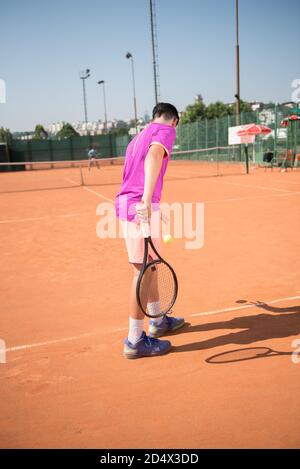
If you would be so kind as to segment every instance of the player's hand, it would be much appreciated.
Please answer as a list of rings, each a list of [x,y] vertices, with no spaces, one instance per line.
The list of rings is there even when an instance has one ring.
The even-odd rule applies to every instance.
[[[144,222],[146,223],[150,221],[151,215],[151,204],[147,203],[143,201],[136,205],[136,209],[137,217],[140,222]]]

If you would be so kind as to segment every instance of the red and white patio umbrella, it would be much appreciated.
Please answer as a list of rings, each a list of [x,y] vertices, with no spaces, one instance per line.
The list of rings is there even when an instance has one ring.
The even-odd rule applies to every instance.
[[[285,118],[280,122],[280,126],[283,127],[287,127],[289,123],[289,122],[293,122],[298,121],[300,120],[300,117],[294,114]]]
[[[238,137],[242,137],[242,143],[243,141],[243,136],[245,145],[244,147],[245,151],[246,169],[248,175],[249,172],[249,166],[248,149],[249,137],[252,137],[251,141],[254,142],[255,136],[258,135],[266,135],[272,132],[272,129],[264,125],[251,123],[253,124],[248,124],[243,126],[237,133]]]
[[[241,130],[237,132],[237,135],[242,137],[243,136],[247,136],[266,135],[270,133],[271,133],[272,129],[264,125],[251,123],[253,124],[251,124],[245,125]]]
[[[280,123],[280,127],[286,128],[288,125],[288,120],[287,119],[283,119]]]

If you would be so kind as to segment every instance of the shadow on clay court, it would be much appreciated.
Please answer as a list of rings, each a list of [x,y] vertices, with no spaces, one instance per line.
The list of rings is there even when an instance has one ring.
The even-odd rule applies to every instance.
[[[295,352],[276,351],[268,347],[246,347],[248,348],[243,348],[231,350],[214,355],[209,357],[205,359],[206,363],[211,364],[223,364],[234,363],[243,361],[247,361],[255,359],[264,358],[268,358],[276,356],[292,356]]]
[[[205,334],[199,334],[199,338],[203,337],[203,340],[187,344],[174,347],[174,353],[183,352],[189,352],[214,348],[231,344],[252,344],[261,341],[279,338],[294,336],[300,333],[300,306],[296,306],[284,308],[278,308],[259,302],[257,306],[274,314],[269,314],[263,313],[255,315],[238,317],[225,321],[213,322],[191,326],[182,330],[182,334],[189,333],[205,333],[206,331],[229,330],[239,330],[236,332],[230,332],[213,338],[205,339]]]

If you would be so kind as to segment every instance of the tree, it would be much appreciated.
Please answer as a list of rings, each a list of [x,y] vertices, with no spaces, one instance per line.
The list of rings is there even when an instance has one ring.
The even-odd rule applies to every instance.
[[[206,118],[208,119],[221,118],[226,116],[235,114],[235,104],[224,104],[221,100],[214,103],[210,103],[207,107],[202,101],[198,101],[191,105],[188,105],[181,119],[181,123],[184,124],[200,121]],[[240,110],[244,113],[248,113],[252,111],[250,104],[246,102],[241,100],[240,103]]]
[[[187,107],[181,119],[181,123],[184,124],[199,121],[205,118],[206,108],[205,104],[201,101],[197,101],[195,104],[189,105]]]
[[[9,129],[4,129],[4,127],[1,127],[0,130],[0,142],[8,143],[9,142],[12,140],[12,135]]]
[[[37,125],[36,125],[33,137],[33,139],[37,140],[42,139],[46,139],[48,138],[48,134],[44,128],[43,125],[39,124]]]
[[[240,112],[246,113],[251,112],[252,112],[252,109],[250,104],[249,103],[242,100],[240,100]]]
[[[230,106],[227,105],[220,101],[217,101],[217,102],[209,104],[206,109],[206,113],[205,114],[207,119],[219,118],[224,117],[231,113],[231,111]]]
[[[79,133],[73,128],[71,124],[67,123],[63,123],[63,125],[61,129],[56,135],[57,138],[60,139],[70,138],[75,136],[79,136]]]
[[[120,127],[118,128],[114,128],[109,130],[109,134],[120,135],[128,135],[128,128],[126,127]]]
[[[121,120],[118,120],[116,123],[116,128],[126,128],[128,131],[128,125],[125,121]],[[135,125],[134,123],[133,125]]]

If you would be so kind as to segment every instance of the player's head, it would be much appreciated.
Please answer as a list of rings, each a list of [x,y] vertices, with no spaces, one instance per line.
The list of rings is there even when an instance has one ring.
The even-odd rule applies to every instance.
[[[178,125],[179,119],[179,115],[177,110],[176,107],[169,103],[157,103],[153,110],[152,114],[153,120],[162,121],[162,120],[166,122],[175,127]]]

